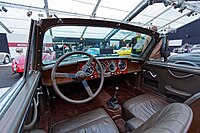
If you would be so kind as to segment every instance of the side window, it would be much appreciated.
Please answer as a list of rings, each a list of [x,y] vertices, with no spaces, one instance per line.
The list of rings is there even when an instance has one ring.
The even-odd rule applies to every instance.
[[[170,55],[167,60],[172,63],[184,65],[189,66],[199,67],[200,65],[200,53],[199,44],[196,45],[195,43],[194,45],[187,43],[182,44],[181,46],[177,47],[169,46],[170,50]]]
[[[170,43],[170,40],[163,38],[162,38],[159,43],[155,46],[149,57],[149,60],[157,61],[161,61],[163,62],[176,64],[180,65],[187,66],[199,67],[200,65],[200,44],[197,44],[193,45],[188,43],[180,44],[180,46],[175,46]]]

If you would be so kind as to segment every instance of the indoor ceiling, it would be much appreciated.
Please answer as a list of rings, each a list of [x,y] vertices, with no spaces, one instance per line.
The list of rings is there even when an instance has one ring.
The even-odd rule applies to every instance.
[[[190,4],[188,8],[180,7],[174,9],[175,5],[171,3],[167,6],[163,3],[155,3],[148,6],[138,14],[135,16],[132,15],[143,3],[149,0],[0,0],[0,7],[1,8],[0,15],[0,32],[10,33],[17,34],[28,34],[31,19],[36,19],[36,20],[48,17],[57,17],[61,18],[65,17],[82,18],[101,19],[119,21],[125,22],[136,25],[144,27],[148,27],[151,25],[155,25],[159,27],[159,32],[174,30],[195,20],[200,18],[198,10],[200,7],[200,3],[196,1],[184,2]],[[184,1],[182,0],[173,1],[174,3],[179,3],[176,1]],[[194,7],[194,11],[190,9]],[[171,1],[173,0],[164,0],[167,1]],[[181,14],[181,9],[183,10]],[[191,6],[195,5],[195,7]]]

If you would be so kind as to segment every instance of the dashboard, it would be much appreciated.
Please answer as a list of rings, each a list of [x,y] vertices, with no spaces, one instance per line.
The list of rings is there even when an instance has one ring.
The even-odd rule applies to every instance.
[[[102,69],[104,73],[104,77],[108,77],[120,75],[137,72],[141,71],[141,66],[140,68],[139,62],[127,59],[128,58],[109,58],[107,59],[98,59],[102,67]],[[97,63],[96,62],[92,62],[90,65],[86,65],[87,60],[80,60],[82,61],[78,61],[65,64],[58,67],[57,72],[70,73],[74,73],[74,74],[79,71],[83,71],[85,72],[87,76],[86,80],[90,80],[100,78],[100,69]],[[42,77],[42,81],[43,85],[48,86],[52,85],[51,84],[51,71],[53,66],[47,69],[43,69]],[[74,82],[78,81],[76,79],[66,78],[61,78],[57,77],[56,80],[57,84],[61,84]]]
[[[100,62],[102,69],[104,73],[104,77],[110,77],[116,75],[124,74],[128,73],[127,65],[128,67],[127,60],[125,59],[116,59],[114,60],[100,60]],[[79,64],[80,66],[79,68],[85,72],[87,76],[87,79],[95,79],[100,77],[100,69],[97,63],[93,62],[92,63],[91,65],[86,65],[85,62],[83,62]]]

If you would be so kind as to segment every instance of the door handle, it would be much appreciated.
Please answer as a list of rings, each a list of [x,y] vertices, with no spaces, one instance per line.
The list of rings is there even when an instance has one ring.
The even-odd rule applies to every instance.
[[[148,73],[154,78],[158,77],[157,76],[157,75],[152,73],[152,72],[148,70],[147,73]]]

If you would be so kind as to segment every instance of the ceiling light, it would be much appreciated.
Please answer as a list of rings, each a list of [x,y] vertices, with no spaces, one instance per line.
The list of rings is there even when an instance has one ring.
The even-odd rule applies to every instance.
[[[54,16],[55,18],[59,18],[58,17],[55,13]]]
[[[38,17],[44,17],[44,14],[40,13],[38,13]]]
[[[3,6],[2,5],[2,10],[5,12],[9,11]]]
[[[28,11],[27,14],[28,18],[29,17],[32,15],[32,11]]]
[[[181,7],[178,12],[182,13],[186,8],[187,7]]]
[[[190,17],[194,12],[195,11],[190,11],[192,12],[187,13],[187,16]]]
[[[171,2],[167,1],[164,1],[165,8],[166,7],[168,6],[171,5]]]
[[[178,3],[174,5],[174,9],[179,8],[181,7],[181,3]]]

